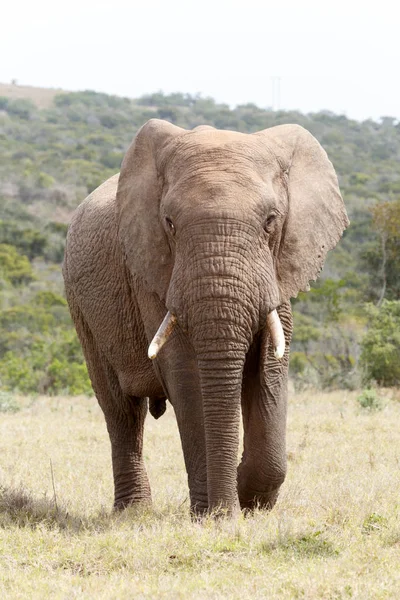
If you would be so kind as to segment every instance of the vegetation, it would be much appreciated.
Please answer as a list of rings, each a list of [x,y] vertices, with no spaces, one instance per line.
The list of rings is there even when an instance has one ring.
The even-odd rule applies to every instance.
[[[366,381],[375,380],[378,384],[388,386],[400,386],[400,302],[396,301],[384,301],[379,308],[371,305],[367,306],[367,313],[369,317],[369,325],[367,333],[363,338],[361,344],[362,351],[361,356],[361,364],[364,369],[364,377]]]
[[[357,402],[358,401],[361,408],[372,411],[375,410],[379,410],[383,409],[380,397],[375,389],[364,389],[361,393],[357,398]]]
[[[308,294],[301,294],[293,303],[295,322],[291,376],[299,390],[308,386],[353,388],[370,379],[385,385],[398,383],[399,339],[390,328],[395,325],[400,304],[400,124],[387,116],[376,122],[369,120],[361,123],[326,111],[313,114],[265,110],[251,104],[231,108],[199,95],[155,93],[133,100],[88,91],[55,94],[54,90],[45,108],[39,108],[26,97],[0,97],[1,144],[2,158],[0,169],[0,319],[2,326],[0,337],[0,381],[4,389],[29,392],[80,393],[89,391],[88,378],[63,297],[60,269],[67,224],[73,210],[84,197],[118,169],[125,151],[138,128],[150,117],[160,117],[187,128],[203,124],[249,132],[288,122],[301,124],[317,137],[327,151],[337,171],[351,223],[337,249],[330,253],[322,277]],[[386,325],[378,334],[379,324],[371,310],[382,310]],[[44,292],[54,294],[44,301]]]
[[[9,599],[26,598],[167,599],[305,599],[398,598],[399,583],[400,518],[398,465],[400,397],[386,397],[384,411],[361,410],[354,391],[316,394],[294,394],[289,413],[288,436],[288,475],[277,504],[271,513],[261,512],[229,522],[191,522],[188,512],[188,490],[178,431],[171,406],[160,421],[149,418],[146,424],[145,457],[152,486],[154,506],[112,515],[112,478],[108,435],[100,408],[93,399],[58,397],[14,398],[20,412],[1,414],[0,438],[6,451],[2,453],[2,470],[8,474],[0,489],[0,596]]]

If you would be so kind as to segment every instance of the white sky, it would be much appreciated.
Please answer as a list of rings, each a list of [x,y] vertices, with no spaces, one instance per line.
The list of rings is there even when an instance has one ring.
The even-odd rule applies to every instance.
[[[359,119],[389,115],[400,119],[400,3],[396,0],[365,1],[357,0],[185,0],[107,0],[72,0],[61,2],[45,0],[8,0],[1,6],[0,81],[6,83],[15,78],[20,84],[62,88],[69,90],[90,89],[132,97],[156,91],[200,93],[231,105],[253,102],[263,107],[278,105],[272,94],[272,77],[280,77],[280,108],[309,112],[325,109]]]

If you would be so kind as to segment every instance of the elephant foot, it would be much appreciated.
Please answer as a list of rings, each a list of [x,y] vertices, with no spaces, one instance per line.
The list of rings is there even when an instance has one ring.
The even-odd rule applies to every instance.
[[[245,512],[250,512],[258,509],[271,510],[276,503],[279,493],[279,487],[269,492],[264,494],[256,493],[252,494],[254,495],[248,494],[240,497],[240,503],[241,509]]]
[[[114,497],[114,510],[121,510],[129,506],[143,504],[152,504],[151,492],[147,477],[144,471],[140,475],[133,478],[131,472],[120,474],[116,481]]]
[[[216,519],[225,518],[231,518],[239,515],[240,511],[240,507],[238,499],[232,506],[217,505],[210,508],[207,498],[205,501],[191,502],[190,511],[191,517],[193,521],[197,521],[201,522],[209,516],[211,516]]]
[[[245,511],[251,511],[258,508],[267,510],[271,510],[276,503],[279,493],[280,488],[285,479],[286,473],[286,464],[282,461],[282,465],[274,464],[266,468],[255,461],[249,460],[243,460],[238,469],[238,492],[241,509]]]
[[[196,505],[191,505],[190,510],[190,516],[192,521],[195,522],[199,522],[199,523],[203,522],[209,513],[208,509],[208,505],[201,504],[194,504]]]
[[[141,503],[151,503],[151,490],[146,471],[141,454],[122,450],[114,446],[112,456],[113,462],[114,484],[114,509],[119,510],[126,508],[128,506]]]
[[[207,515],[209,510],[208,507],[208,497],[207,492],[201,493],[197,490],[196,494],[190,493],[190,514],[193,521],[201,520]],[[206,491],[206,485],[205,488]]]
[[[134,497],[127,497],[117,498],[114,500],[113,509],[116,513],[132,506],[151,506],[152,502],[150,495],[149,497],[140,498]]]

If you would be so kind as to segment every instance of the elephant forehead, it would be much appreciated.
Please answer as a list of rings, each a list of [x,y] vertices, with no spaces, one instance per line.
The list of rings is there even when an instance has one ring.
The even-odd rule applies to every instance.
[[[217,178],[210,172],[209,177],[201,176],[194,176],[190,178],[180,180],[175,186],[171,187],[163,197],[163,212],[169,216],[174,221],[178,228],[187,227],[192,224],[196,227],[199,221],[204,226],[207,221],[226,223],[233,221],[234,225],[233,229],[237,229],[240,223],[250,223],[257,222],[274,202],[274,190],[262,182],[246,182],[241,174],[236,177],[230,176],[228,182]]]
[[[253,136],[234,132],[213,130],[194,131],[180,137],[167,147],[161,158],[160,165],[166,179],[172,181],[180,178],[202,173],[217,172],[233,175],[238,173],[245,174],[251,179],[257,176],[263,177],[266,170],[277,168],[278,164],[275,156],[268,152],[258,139]]]

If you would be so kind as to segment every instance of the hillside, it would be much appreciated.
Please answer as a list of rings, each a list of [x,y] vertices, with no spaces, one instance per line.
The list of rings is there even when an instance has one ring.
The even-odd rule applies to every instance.
[[[296,324],[292,363],[292,375],[297,385],[358,386],[365,373],[365,361],[360,363],[363,336],[368,322],[372,322],[363,308],[366,302],[379,303],[383,298],[394,301],[400,300],[399,230],[400,218],[400,124],[390,118],[362,123],[327,112],[304,115],[297,112],[271,111],[249,104],[232,109],[209,98],[178,93],[166,96],[161,93],[130,99],[92,92],[60,93],[56,90],[0,85],[0,111],[2,162],[0,168],[0,267],[1,271],[0,334],[0,379],[3,387],[28,392],[86,391],[90,389],[79,346],[72,328],[63,296],[60,268],[67,223],[74,209],[86,195],[119,169],[124,153],[138,128],[151,117],[166,119],[187,129],[206,123],[220,128],[251,132],[283,123],[299,123],[315,135],[327,151],[338,173],[343,196],[352,222],[337,249],[329,255],[322,277],[311,293],[293,301]],[[372,378],[389,383],[393,380],[376,372]],[[395,359],[399,344],[393,342]]]
[[[53,103],[55,96],[65,91],[64,90],[49,88],[44,88],[31,86],[21,85],[14,83],[6,84],[0,82],[0,97],[5,97],[12,100],[21,99],[31,100],[37,108],[42,109],[49,108]]]

